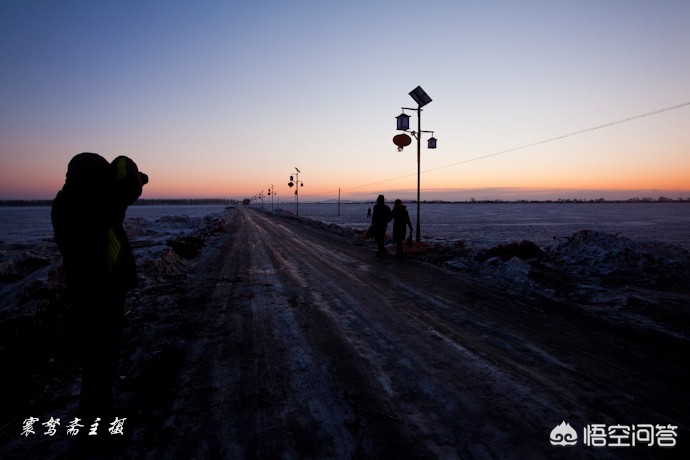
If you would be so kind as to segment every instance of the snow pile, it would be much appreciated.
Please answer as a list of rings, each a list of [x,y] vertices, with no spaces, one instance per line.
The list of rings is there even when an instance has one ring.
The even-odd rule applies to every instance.
[[[532,259],[541,260],[545,255],[544,251],[531,241],[525,240],[519,243],[514,242],[506,244],[501,244],[495,247],[483,250],[480,251],[474,258],[480,261],[486,261],[495,257],[505,262],[515,258],[523,260],[528,260]]]
[[[509,280],[512,284],[520,286],[534,284],[530,276],[532,268],[530,262],[529,262],[518,257],[513,257],[507,261],[502,262],[496,258],[489,259],[486,264],[482,266],[482,271],[485,273],[489,273],[504,280]]]
[[[164,284],[171,278],[183,276],[187,267],[184,260],[180,256],[176,255],[172,248],[161,248],[155,253],[149,252],[148,257],[138,258],[138,275],[140,288],[147,288]]]
[[[557,239],[552,244],[542,248],[529,241],[508,243],[477,251],[466,248],[459,252],[455,247],[445,246],[429,255],[428,259],[451,267],[469,271],[475,271],[523,284],[528,277],[541,282],[546,275],[554,280],[560,276],[565,284],[566,280],[584,282],[628,285],[632,284],[654,288],[687,286],[690,281],[690,252],[679,246],[666,243],[634,240],[624,237],[596,231],[583,230],[566,237]]]
[[[124,225],[132,244],[138,266],[138,273],[143,286],[157,285],[165,278],[178,275],[186,269],[186,262],[198,256],[208,240],[223,232],[226,224],[225,217],[218,214],[200,218],[190,218],[186,216],[175,216],[163,217],[154,221],[144,218],[127,218]],[[53,298],[62,298],[63,294],[54,294],[58,291],[64,291],[64,283],[61,258],[54,242],[45,242],[40,245],[33,246],[23,245],[13,245],[0,248],[0,321],[16,314],[34,315],[38,305]]]
[[[547,250],[544,263],[558,266],[573,274],[599,278],[603,281],[612,282],[634,283],[649,286],[660,286],[675,285],[686,282],[690,276],[690,252],[678,246],[665,243],[632,240],[624,237],[598,232],[583,230],[563,239],[557,240],[555,245]]]
[[[19,252],[15,251],[3,251],[4,253],[0,259],[0,283],[9,283],[21,280],[28,275],[33,272],[51,264],[52,260],[45,254],[40,254],[33,250]]]
[[[157,234],[156,230],[153,227],[152,229],[148,218],[142,217],[133,217],[127,218],[124,222],[123,227],[130,240],[145,237],[153,236]]]
[[[489,278],[492,287],[523,298],[550,299],[583,309],[609,322],[678,337],[687,337],[690,323],[690,253],[682,247],[662,242],[640,241],[601,232],[583,230],[557,240],[542,249],[529,242],[503,244],[486,250],[475,251],[467,248],[462,252],[449,246],[428,254],[427,259],[462,271],[478,273]]]
[[[191,218],[187,216],[175,216],[163,217],[155,221],[155,225],[148,225],[156,229],[156,245],[148,246],[140,242],[134,247],[135,258],[138,262],[138,274],[142,285],[146,287],[156,286],[166,283],[169,279],[184,277],[190,261],[198,257],[208,241],[225,231],[227,222],[222,215],[211,215],[201,218]],[[169,235],[174,232],[179,235],[171,238],[159,235]]]

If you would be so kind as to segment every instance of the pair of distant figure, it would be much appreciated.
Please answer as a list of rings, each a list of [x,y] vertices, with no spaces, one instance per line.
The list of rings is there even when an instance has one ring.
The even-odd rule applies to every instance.
[[[409,226],[410,242],[413,230],[408,211],[400,199],[396,199],[393,210],[385,204],[385,199],[384,195],[379,195],[373,210],[372,222],[374,237],[377,247],[376,257],[382,257],[388,254],[384,244],[388,223],[393,219],[393,239],[396,244],[396,257],[404,257],[403,245],[403,241],[405,241],[406,231]]]

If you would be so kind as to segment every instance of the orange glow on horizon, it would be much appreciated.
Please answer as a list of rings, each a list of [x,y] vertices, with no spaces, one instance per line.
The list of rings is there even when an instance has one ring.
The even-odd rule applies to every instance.
[[[562,168],[554,173],[527,165],[522,171],[508,167],[499,168],[487,162],[444,168],[422,172],[421,185],[423,194],[438,191],[447,194],[454,190],[461,194],[474,190],[522,190],[526,192],[552,190],[607,190],[624,191],[658,190],[673,196],[690,192],[690,165],[686,168],[675,165],[654,165],[640,175],[639,168],[626,170],[625,164],[612,169],[601,167],[589,169],[574,165],[568,170]],[[270,172],[258,174],[254,171],[227,171],[223,168],[204,170],[205,165],[196,165],[193,169],[181,172],[167,166],[160,168],[143,160],[141,170],[149,175],[150,181],[144,188],[143,198],[244,198],[267,192],[272,183],[275,187],[276,199],[283,201],[293,200],[294,190],[287,186],[291,168],[280,169],[280,173]],[[303,167],[305,186],[300,189],[300,196],[307,200],[337,199],[339,187],[342,199],[360,199],[389,191],[402,191],[411,196],[416,195],[417,179],[414,169],[401,175],[399,170],[365,171],[368,175],[349,173],[338,174],[331,171],[313,171]],[[3,172],[0,184],[0,199],[52,199],[64,183],[66,164],[47,170],[35,171],[30,175],[15,163]],[[257,182],[256,178],[265,176],[269,179]]]

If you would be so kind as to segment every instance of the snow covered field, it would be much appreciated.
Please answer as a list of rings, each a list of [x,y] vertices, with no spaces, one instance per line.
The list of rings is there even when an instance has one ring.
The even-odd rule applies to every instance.
[[[551,243],[554,238],[565,237],[584,229],[620,235],[631,239],[672,243],[690,249],[690,203],[446,203],[421,203],[421,238],[431,242],[451,242],[461,240],[471,247],[485,248],[514,241],[529,240],[541,246]],[[299,204],[299,215],[321,221],[361,229],[368,228],[367,210],[373,204],[341,204],[339,216],[337,203],[321,204]],[[416,204],[408,202],[407,207],[414,228],[416,224]],[[293,203],[281,203],[274,206],[291,212],[295,211]],[[265,210],[271,210],[270,201],[263,204]]]
[[[53,234],[52,225],[50,219],[50,207],[0,207],[0,243],[8,245],[13,244],[28,244],[43,240],[52,240]],[[224,206],[220,205],[214,206],[198,206],[190,205],[188,206],[131,206],[127,212],[127,218],[140,221],[146,220],[153,224],[156,220],[166,216],[184,216],[195,218],[223,211]]]
[[[690,203],[447,203],[421,203],[421,231],[423,239],[430,242],[450,242],[462,240],[471,247],[486,248],[508,242],[529,240],[541,246],[551,243],[553,239],[567,236],[584,229],[614,234],[637,240],[654,241],[677,244],[690,250]],[[6,244],[29,244],[52,239],[50,208],[45,207],[0,208],[0,242]],[[339,216],[337,203],[321,204],[299,203],[299,216],[356,229],[368,228],[367,209],[374,204],[341,204]],[[141,223],[146,221],[151,225],[164,216],[185,216],[193,218],[221,212],[225,206],[135,206],[128,208],[127,217]],[[294,212],[294,203],[274,203],[274,208]],[[416,222],[416,205],[411,203],[407,205],[414,228]],[[254,206],[269,211],[272,205],[268,201]]]

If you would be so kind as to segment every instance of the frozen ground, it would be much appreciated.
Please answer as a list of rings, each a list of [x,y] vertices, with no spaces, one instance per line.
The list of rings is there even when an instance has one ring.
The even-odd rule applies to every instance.
[[[580,432],[588,423],[677,425],[677,446],[670,451],[654,447],[591,450],[581,443],[567,454],[573,457],[643,458],[688,455],[689,416],[687,358],[690,354],[690,254],[681,247],[581,229],[543,244],[508,240],[499,245],[476,246],[464,241],[425,242],[409,248],[407,260],[374,258],[373,243],[362,239],[359,231],[311,219],[298,219],[283,211],[272,215],[238,207],[208,217],[170,216],[129,218],[127,228],[135,247],[142,285],[129,296],[119,382],[114,386],[123,415],[128,416],[127,435],[119,444],[104,446],[105,458],[542,458],[562,454],[548,442],[551,430],[565,419]],[[22,420],[29,417],[71,419],[76,409],[79,377],[73,314],[65,303],[59,258],[51,242],[39,239],[36,243],[2,246],[0,334],[1,384],[0,458],[68,458],[75,448],[69,435],[20,437]]]
[[[475,248],[486,248],[514,241],[529,240],[541,246],[549,245],[556,238],[566,237],[580,230],[599,231],[638,240],[672,243],[690,250],[690,203],[673,203],[421,203],[421,227],[423,240],[434,243],[453,243],[460,240]],[[46,207],[0,208],[0,245],[32,244],[51,239],[50,209]],[[301,203],[299,209],[300,216],[349,228],[362,230],[368,227],[367,211],[373,204],[341,204],[339,209],[336,203],[323,204]],[[152,222],[161,217],[183,215],[193,218],[222,211],[223,206],[133,206],[128,209],[128,217]],[[295,213],[294,203],[275,202],[272,209]],[[414,226],[416,223],[416,205],[412,203],[407,205]],[[266,211],[271,211],[271,203],[267,201],[252,207]]]
[[[420,207],[422,236],[424,240],[437,243],[450,243],[461,241],[476,248],[487,248],[500,244],[515,241],[529,240],[541,246],[550,244],[554,238],[566,237],[580,230],[590,230],[620,235],[631,239],[664,242],[680,245],[690,250],[690,203],[422,203]],[[367,210],[374,204],[341,204],[339,216],[337,203],[321,204],[301,203],[299,207],[300,216],[357,229],[368,228]],[[417,213],[416,204],[410,202],[407,206],[414,227]],[[273,207],[295,213],[294,203],[282,203]],[[264,203],[263,210],[271,210],[270,203]]]

